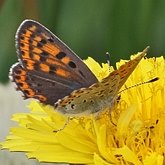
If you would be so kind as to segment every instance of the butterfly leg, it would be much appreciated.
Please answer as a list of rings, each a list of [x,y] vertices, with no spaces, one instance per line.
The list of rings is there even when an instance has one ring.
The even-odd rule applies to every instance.
[[[62,127],[57,130],[56,130],[53,132],[58,132],[64,130],[69,123],[71,119],[72,121],[73,117],[69,117],[71,116],[67,117],[66,121]]]

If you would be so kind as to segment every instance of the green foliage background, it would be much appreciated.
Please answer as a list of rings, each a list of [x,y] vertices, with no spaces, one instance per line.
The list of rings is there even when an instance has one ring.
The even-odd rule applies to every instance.
[[[129,55],[140,51],[150,44],[151,48],[149,54],[151,56],[161,55],[165,53],[165,1],[161,0],[157,1],[153,0],[140,0],[136,1],[132,0],[80,0],[13,0],[0,0],[0,81],[5,83],[8,79],[8,74],[10,66],[17,61],[15,46],[15,33],[20,23],[25,19],[33,19],[38,21],[52,31],[83,59],[90,56],[101,62],[106,62],[105,53],[108,50],[111,54],[112,65],[121,58],[125,59],[129,57]]]

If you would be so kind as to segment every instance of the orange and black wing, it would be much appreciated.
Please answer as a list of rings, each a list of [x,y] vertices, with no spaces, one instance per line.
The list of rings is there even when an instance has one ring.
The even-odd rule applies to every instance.
[[[16,47],[19,61],[20,62],[13,66],[10,72],[10,76],[16,84],[18,89],[24,93],[25,98],[35,98],[45,103],[53,105],[57,100],[62,98],[65,96],[70,94],[73,90],[78,89],[84,87],[88,87],[98,81],[94,75],[78,56],[72,51],[61,41],[52,33],[47,29],[40,24],[34,21],[30,20],[25,20],[20,26],[16,34]]]

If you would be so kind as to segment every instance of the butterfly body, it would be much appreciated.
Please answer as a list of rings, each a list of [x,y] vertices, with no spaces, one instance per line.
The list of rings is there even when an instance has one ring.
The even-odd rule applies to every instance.
[[[69,115],[76,115],[83,114],[96,113],[100,111],[106,107],[111,107],[113,103],[116,98],[119,91],[129,76],[146,53],[147,48],[133,60],[131,60],[123,65],[118,69],[109,74],[109,76],[99,82],[95,76],[80,58],[71,50],[56,36],[46,28],[40,24],[35,21],[29,20],[25,20],[20,26],[17,31],[16,36],[16,46],[19,62],[14,65],[13,66],[10,71],[10,78],[14,81],[16,85],[18,90],[22,91],[25,99],[34,98],[45,104],[49,104],[55,107],[55,109],[62,113]]]

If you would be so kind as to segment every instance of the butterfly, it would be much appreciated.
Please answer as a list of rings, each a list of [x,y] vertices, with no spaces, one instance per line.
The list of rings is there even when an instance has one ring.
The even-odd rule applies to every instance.
[[[130,75],[134,70],[147,51],[148,47],[141,52],[136,58],[127,62],[117,69],[112,72],[105,78],[99,82],[95,76],[82,60],[68,47],[56,36],[45,27],[39,23],[35,21],[31,20],[24,20],[16,32],[16,46],[18,58],[19,62],[13,65],[10,70],[9,76],[16,85],[18,90],[22,92],[25,99],[32,98],[36,99],[45,104],[52,105],[58,111],[64,114],[71,115],[88,114],[95,113],[99,112],[106,107],[112,107],[114,102],[118,95],[119,91]]]

